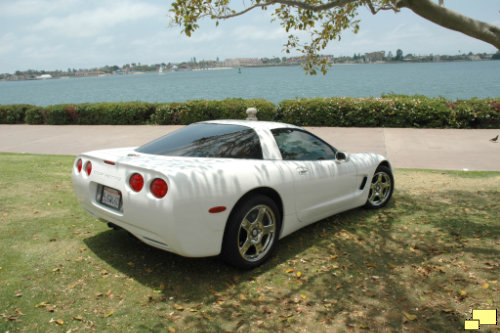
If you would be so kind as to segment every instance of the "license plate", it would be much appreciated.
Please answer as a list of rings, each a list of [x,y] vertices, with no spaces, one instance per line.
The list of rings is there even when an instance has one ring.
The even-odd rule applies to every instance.
[[[117,190],[107,187],[103,186],[102,194],[101,203],[112,208],[119,209],[120,209],[121,203],[121,192]]]

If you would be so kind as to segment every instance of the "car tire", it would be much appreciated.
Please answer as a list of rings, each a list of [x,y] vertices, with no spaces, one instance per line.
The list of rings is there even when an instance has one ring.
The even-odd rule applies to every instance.
[[[260,265],[270,257],[276,246],[278,240],[281,223],[281,216],[278,208],[275,202],[265,195],[255,195],[239,203],[233,210],[228,220],[223,241],[221,255],[222,259],[227,263],[235,267],[243,269],[251,269]]]
[[[388,166],[380,165],[376,170],[369,185],[370,186],[366,203],[365,202],[365,207],[370,209],[374,209],[384,207],[389,201],[392,196],[394,188],[394,178],[391,170]]]

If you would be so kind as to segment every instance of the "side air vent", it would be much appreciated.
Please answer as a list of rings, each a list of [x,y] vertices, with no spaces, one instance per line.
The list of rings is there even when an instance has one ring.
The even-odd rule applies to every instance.
[[[362,181],[359,189],[362,190],[363,190],[365,186],[367,181],[367,177],[365,176]]]

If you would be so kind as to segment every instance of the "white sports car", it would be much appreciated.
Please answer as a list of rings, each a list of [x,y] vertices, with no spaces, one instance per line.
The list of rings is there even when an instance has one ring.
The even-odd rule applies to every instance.
[[[238,120],[219,120],[192,124],[139,147],[93,151],[79,155],[76,159],[72,173],[74,191],[83,208],[91,214],[110,223],[110,226],[123,228],[151,246],[188,257],[220,256],[229,264],[242,268],[254,268],[269,258],[278,240],[305,226],[334,214],[364,205],[370,208],[382,207],[390,200],[394,186],[393,173],[389,162],[382,156],[370,153],[347,154],[339,151],[314,135],[299,127],[282,123]]]

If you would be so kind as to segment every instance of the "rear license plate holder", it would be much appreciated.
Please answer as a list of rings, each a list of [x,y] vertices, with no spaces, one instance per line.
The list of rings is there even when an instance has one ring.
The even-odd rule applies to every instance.
[[[122,195],[120,191],[106,186],[102,186],[101,194],[99,202],[104,205],[111,208],[118,210],[120,210],[122,202]]]

